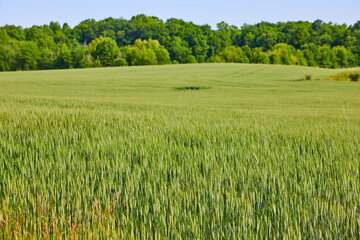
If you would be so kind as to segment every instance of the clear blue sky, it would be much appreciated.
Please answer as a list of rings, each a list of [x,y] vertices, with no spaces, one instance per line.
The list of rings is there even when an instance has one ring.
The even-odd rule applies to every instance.
[[[61,24],[66,22],[73,27],[85,19],[93,18],[99,20],[109,17],[118,18],[122,17],[128,19],[135,15],[143,13],[152,16],[156,16],[164,20],[173,17],[182,19],[186,21],[191,21],[197,24],[208,24],[215,28],[218,22],[224,21],[232,25],[241,26],[245,23],[252,24],[262,21],[272,22],[305,20],[312,21],[320,19],[325,22],[353,24],[360,20],[360,0],[251,0],[241,0],[237,1],[227,0],[210,0],[206,1],[202,0],[179,0],[175,1],[169,0],[140,0],[136,1],[106,0],[88,0],[86,1],[80,0],[0,0],[0,26],[7,24],[20,25],[24,27],[47,24],[51,21],[57,21]]]

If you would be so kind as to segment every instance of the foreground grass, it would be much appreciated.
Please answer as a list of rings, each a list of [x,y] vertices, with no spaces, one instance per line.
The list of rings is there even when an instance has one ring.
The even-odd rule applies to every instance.
[[[360,176],[360,107],[358,83],[315,81],[299,81],[306,73],[322,77],[335,74],[337,70],[275,66],[224,64],[201,65],[62,71],[0,74],[0,197],[3,201],[0,208],[0,238],[47,238],[200,239],[275,238],[359,238]],[[194,86],[200,89],[185,90]]]

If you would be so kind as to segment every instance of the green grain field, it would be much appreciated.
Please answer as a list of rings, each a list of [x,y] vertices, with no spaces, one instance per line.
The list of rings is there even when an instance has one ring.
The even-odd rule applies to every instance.
[[[0,73],[0,239],[356,239],[360,238],[360,83],[317,80],[344,71],[292,66],[232,64],[197,64],[193,65],[177,65]],[[304,75],[311,75],[313,80],[304,80]]]

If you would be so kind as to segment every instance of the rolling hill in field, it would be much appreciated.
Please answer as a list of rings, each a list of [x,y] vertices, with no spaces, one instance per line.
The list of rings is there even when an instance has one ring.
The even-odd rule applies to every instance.
[[[282,107],[296,108],[313,107],[322,99],[323,106],[340,107],[345,99],[348,101],[357,100],[359,84],[318,81],[303,81],[305,75],[311,75],[313,80],[341,72],[341,69],[334,70],[304,67],[244,64],[202,64],[198,65],[177,65],[109,68],[78,70],[65,70],[0,73],[1,98],[8,99],[26,99],[34,101],[49,100],[56,102],[66,102],[76,104],[90,102],[94,104],[114,104],[121,103],[172,106],[176,107],[180,104],[184,106],[226,109],[244,109]]]

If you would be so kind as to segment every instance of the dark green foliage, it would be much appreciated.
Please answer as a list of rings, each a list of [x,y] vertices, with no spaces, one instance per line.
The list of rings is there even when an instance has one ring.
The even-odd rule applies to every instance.
[[[87,66],[85,58],[86,56],[86,51],[83,46],[79,45],[76,41],[72,46],[71,50],[72,62],[74,68],[83,68]]]
[[[175,60],[180,63],[186,63],[186,60],[189,55],[191,55],[191,50],[187,47],[188,43],[179,37],[174,36],[171,41],[168,49],[171,59]]]
[[[318,20],[312,23],[306,21],[273,23],[263,22],[252,25],[245,24],[240,28],[224,22],[217,23],[217,30],[212,30],[209,25],[200,25],[173,18],[164,21],[156,17],[142,14],[133,17],[129,20],[109,18],[99,21],[88,19],[83,21],[72,29],[66,22],[63,26],[56,22],[52,22],[48,25],[30,27],[25,29],[11,25],[0,27],[0,42],[2,49],[0,60],[0,71],[63,68],[76,68],[126,65],[123,59],[130,65],[168,64],[173,62],[184,63],[225,62],[297,65],[328,68],[346,68],[360,65],[360,21],[351,26],[328,23]],[[151,40],[157,40],[159,45],[156,49],[138,48],[136,52],[133,51],[137,40]],[[34,56],[27,51],[25,41],[34,46]],[[109,39],[97,48],[98,43],[105,38]]]
[[[322,45],[319,49],[319,54],[317,56],[317,61],[320,67],[329,68],[331,68],[333,66],[332,59],[332,53],[331,48],[327,45],[323,46]]]
[[[196,58],[192,55],[190,55],[186,58],[185,63],[197,63]]]
[[[38,47],[34,42],[26,41],[22,41],[19,45],[19,50],[17,53],[17,69],[29,70],[33,70],[37,69],[38,61],[40,54]]]
[[[311,44],[305,44],[301,46],[301,50],[306,61],[308,66],[312,66],[312,67],[317,65],[316,57],[318,53],[318,49],[316,45],[313,43],[309,43]]]
[[[270,64],[281,64],[281,60],[279,56],[276,54],[274,53],[270,55]]]
[[[67,45],[63,43],[59,47],[59,53],[55,61],[54,66],[55,68],[62,69],[72,68],[72,58],[71,53]]]
[[[0,45],[0,71],[8,71],[12,70],[12,66],[14,59],[15,56],[12,50],[9,48],[5,46]]]
[[[312,79],[312,75],[308,74],[306,75],[305,76],[306,81],[307,80],[311,80]]]
[[[358,72],[353,72],[355,73],[350,73],[349,77],[351,81],[356,82],[358,82],[360,79],[360,73]]]
[[[26,34],[24,30],[20,27],[17,27],[13,25],[7,25],[2,28],[7,32],[7,33],[10,38],[20,41],[22,41],[26,40]]]

